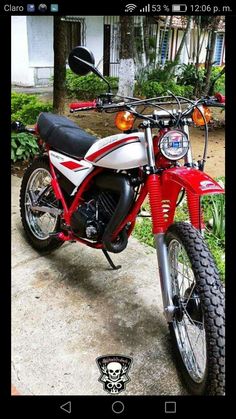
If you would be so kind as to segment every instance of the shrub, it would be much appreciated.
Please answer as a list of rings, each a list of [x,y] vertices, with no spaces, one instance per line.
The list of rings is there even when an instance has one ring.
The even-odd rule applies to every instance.
[[[12,92],[11,97],[11,113],[13,114],[17,112],[23,108],[23,106],[27,105],[31,103],[35,103],[37,100],[37,96],[35,95],[20,93]]]
[[[199,86],[203,86],[205,78],[204,73],[204,68],[198,68],[193,64],[183,64],[181,65],[180,66],[180,73],[177,80],[179,82],[184,85],[195,85],[197,82]]]
[[[141,93],[143,95],[147,97],[152,97],[159,96],[163,95],[167,93],[167,90],[169,90],[176,95],[181,96],[187,97],[191,97],[193,93],[193,87],[191,86],[184,86],[176,83],[172,81],[167,82],[163,82],[151,81],[147,80],[142,84]]]
[[[12,134],[11,139],[11,159],[14,163],[18,160],[26,160],[35,155],[39,150],[38,145],[34,136],[26,133],[20,133],[16,134]]]
[[[197,68],[194,64],[182,64],[180,67],[180,73],[177,79],[177,81],[183,85],[190,85],[195,86],[195,91],[197,95],[200,95],[203,90],[205,83],[205,71],[204,67]],[[214,86],[214,93],[219,92],[223,94],[225,93],[225,74],[223,74],[216,82]],[[221,70],[221,67],[217,66],[212,66],[211,78],[210,80],[212,83]]]
[[[35,123],[40,112],[48,112],[52,110],[52,105],[48,102],[42,102],[38,99],[37,95],[24,94],[18,93],[13,92],[11,98],[11,121],[19,121],[25,124],[33,124]]]
[[[79,76],[75,75],[69,68],[66,72],[66,86],[68,95],[75,97],[78,99],[90,99],[90,100],[95,98],[101,94],[107,92],[107,84],[97,76],[95,74],[91,74],[84,76]],[[118,78],[114,77],[106,77],[109,82],[110,82],[113,93],[117,92],[118,86]]]
[[[23,106],[23,108],[19,111],[12,115],[12,120],[16,120],[21,122],[24,124],[32,124],[36,123],[37,118],[40,113],[43,112],[48,112],[52,111],[52,105],[49,103],[43,103],[38,101],[38,102],[33,103],[29,103]]]
[[[219,93],[225,94],[225,74],[222,74],[216,82],[215,81],[214,88],[214,93],[220,92]],[[221,67],[217,66],[213,66],[212,69],[211,78],[211,82],[215,79],[220,72],[221,71]]]
[[[175,61],[167,61],[165,65],[161,67],[157,67],[147,72],[147,80],[149,80],[161,82],[166,82],[175,81],[175,72],[177,68],[177,65]]]

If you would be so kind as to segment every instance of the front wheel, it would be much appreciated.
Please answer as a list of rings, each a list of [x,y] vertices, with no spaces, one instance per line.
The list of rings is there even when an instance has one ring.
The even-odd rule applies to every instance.
[[[181,222],[170,226],[166,234],[166,238],[173,302],[176,308],[173,320],[169,325],[171,335],[179,368],[188,390],[195,395],[224,395],[225,341],[224,318],[224,297],[223,288],[212,256],[199,231],[187,223]]]

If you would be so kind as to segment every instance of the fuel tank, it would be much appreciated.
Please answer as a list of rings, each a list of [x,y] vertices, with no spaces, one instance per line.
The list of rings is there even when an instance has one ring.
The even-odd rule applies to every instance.
[[[136,132],[128,134],[118,134],[106,137],[95,142],[90,148],[86,154],[84,160],[94,165],[106,168],[122,170],[135,168],[146,165],[148,165],[145,144],[144,133],[140,132]]]

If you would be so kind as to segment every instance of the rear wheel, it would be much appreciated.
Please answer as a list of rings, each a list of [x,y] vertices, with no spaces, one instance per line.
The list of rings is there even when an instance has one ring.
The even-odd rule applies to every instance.
[[[197,395],[205,394],[210,395],[224,395],[225,352],[224,307],[224,295],[223,290],[214,261],[199,231],[187,223],[180,222],[170,226],[166,234],[166,241],[168,248],[168,255],[173,301],[176,307],[173,322],[169,324],[172,339],[180,371],[187,387],[190,392]]]
[[[59,208],[59,203],[54,194],[51,184],[51,177],[48,160],[47,158],[36,158],[33,162],[27,169],[23,178],[20,193],[20,209],[22,222],[28,241],[36,250],[44,252],[55,250],[63,244],[63,242],[55,237],[50,236],[50,233],[54,233],[58,231],[60,226],[60,219],[59,215],[49,213],[40,211],[32,210],[32,198],[36,200],[43,191],[45,191],[40,202],[44,206],[49,206],[52,208]]]

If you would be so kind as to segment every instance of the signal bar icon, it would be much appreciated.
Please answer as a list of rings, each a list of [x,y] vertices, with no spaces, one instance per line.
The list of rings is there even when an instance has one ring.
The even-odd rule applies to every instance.
[[[142,12],[146,13],[151,11],[151,5],[149,4],[144,7],[145,8],[140,9],[141,14]]]

